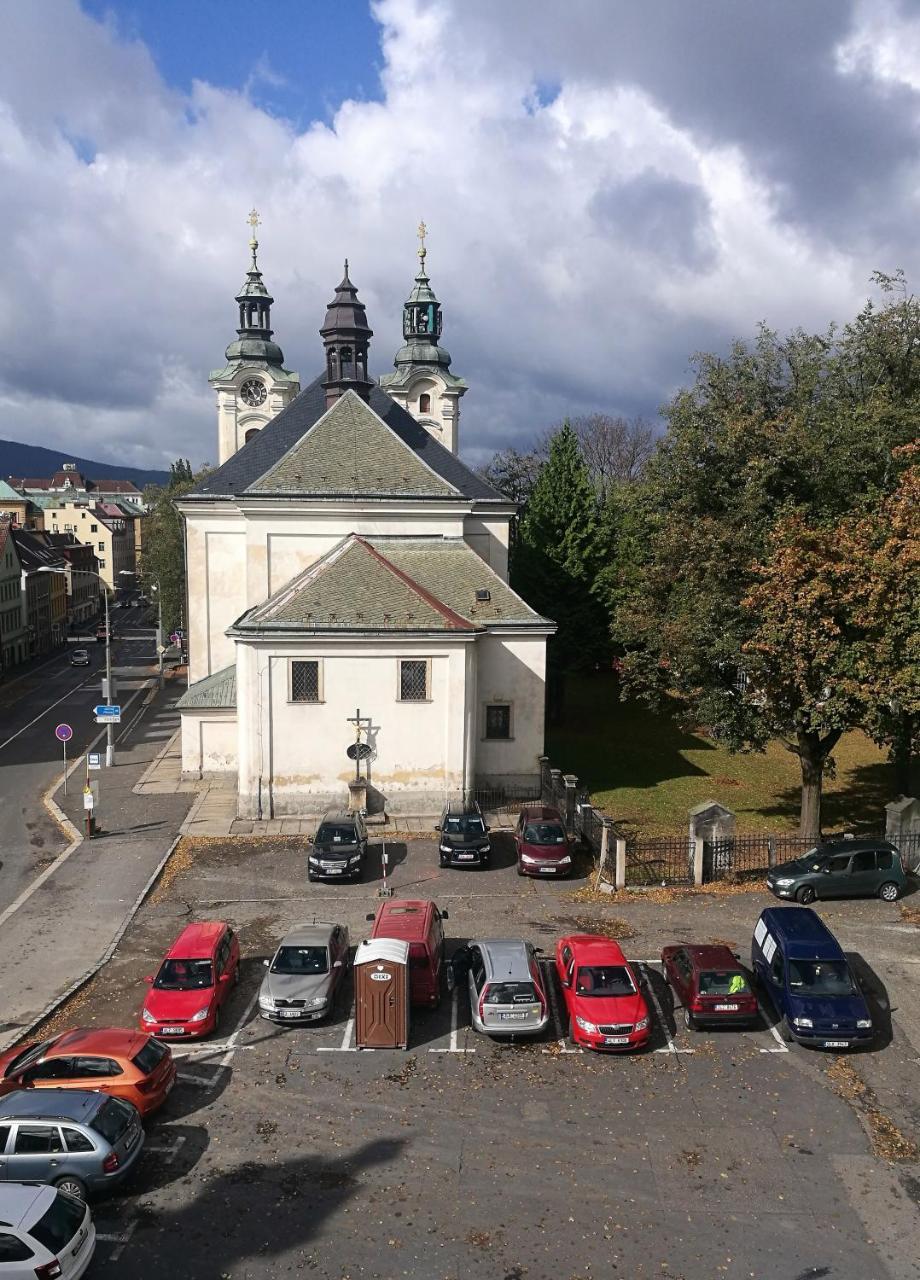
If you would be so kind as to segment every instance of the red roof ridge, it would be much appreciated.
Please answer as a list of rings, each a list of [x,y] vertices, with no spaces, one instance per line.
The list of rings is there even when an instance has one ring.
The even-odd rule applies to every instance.
[[[354,541],[359,544],[375,559],[450,623],[452,629],[477,630],[482,629],[461,616],[442,602],[413,579],[410,575],[399,569],[361,535],[353,534]]]

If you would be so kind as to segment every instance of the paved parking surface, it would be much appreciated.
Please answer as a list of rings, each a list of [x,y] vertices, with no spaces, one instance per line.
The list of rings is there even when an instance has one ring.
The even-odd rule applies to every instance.
[[[214,1042],[176,1047],[181,1077],[165,1109],[151,1122],[144,1159],[124,1191],[96,1208],[100,1243],[93,1276],[255,1278],[302,1274],[338,1280],[378,1277],[586,1280],[607,1277],[909,1280],[920,1275],[916,1250],[920,1168],[877,1158],[880,1117],[907,1133],[918,1124],[914,1101],[920,1028],[911,996],[899,1003],[917,958],[917,931],[902,925],[898,908],[876,903],[829,904],[828,920],[871,971],[889,1018],[877,1050],[845,1058],[783,1045],[767,1008],[762,1028],[749,1032],[687,1032],[655,960],[664,941],[727,940],[744,953],[764,895],[603,905],[572,900],[573,884],[518,880],[507,848],[489,873],[441,870],[429,841],[393,848],[398,896],[430,896],[449,909],[449,948],[472,936],[522,935],[544,948],[547,962],[559,934],[591,926],[620,933],[628,956],[637,962],[654,1014],[649,1051],[629,1057],[581,1053],[563,1039],[562,996],[552,980],[554,1019],[540,1040],[500,1045],[472,1031],[465,990],[432,1011],[414,1011],[409,1052],[355,1052],[350,976],[328,1023],[281,1029],[259,1018],[255,998],[266,957],[285,928],[315,916],[347,923],[354,942],[366,935],[379,884],[379,858],[362,886],[306,885],[302,851],[280,839],[272,845],[210,843],[147,904],[109,966],[65,1017],[66,1023],[122,1023],[138,1010],[145,975],[185,921],[205,917],[229,919],[241,933],[244,974]],[[856,1096],[831,1069],[842,1062],[869,1091]]]

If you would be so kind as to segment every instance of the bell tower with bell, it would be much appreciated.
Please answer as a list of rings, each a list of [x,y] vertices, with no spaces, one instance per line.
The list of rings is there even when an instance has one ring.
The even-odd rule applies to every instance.
[[[254,208],[247,219],[251,229],[249,244],[251,259],[245,280],[236,298],[239,310],[237,337],[225,350],[225,367],[210,372],[209,382],[218,394],[218,463],[222,464],[257,434],[300,390],[299,375],[285,368],[282,349],[272,340],[271,307],[274,300],[265,286],[257,260],[258,241],[255,230],[261,222]]]
[[[379,378],[379,385],[425,427],[430,434],[456,455],[459,449],[460,399],[468,388],[468,383],[450,372],[450,354],[440,343],[442,328],[442,310],[426,274],[427,227],[423,221],[418,226],[418,249],[419,267],[414,286],[403,307],[403,343],[394,360],[395,372]]]

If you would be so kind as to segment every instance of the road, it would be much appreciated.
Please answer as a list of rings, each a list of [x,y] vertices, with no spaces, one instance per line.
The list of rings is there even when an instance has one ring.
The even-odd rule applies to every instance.
[[[66,721],[75,731],[68,745],[69,759],[79,755],[99,732],[92,708],[101,700],[101,681],[105,668],[105,647],[93,640],[82,643],[71,642],[66,649],[23,675],[14,675],[0,687],[0,830],[4,834],[0,846],[0,912],[11,903],[31,879],[66,845],[66,838],[44,809],[40,796],[62,771],[62,747],[54,735],[55,725]],[[155,660],[155,634],[147,614],[135,611],[116,618],[118,637],[113,646],[113,673],[121,678],[125,699],[132,696],[134,682],[148,673]],[[84,646],[92,659],[89,667],[70,667],[70,652]]]

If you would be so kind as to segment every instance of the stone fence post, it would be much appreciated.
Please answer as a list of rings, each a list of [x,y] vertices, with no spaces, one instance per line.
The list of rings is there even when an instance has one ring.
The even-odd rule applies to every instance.
[[[711,875],[714,868],[706,866],[705,847],[708,842],[733,842],[735,837],[736,817],[733,811],[715,801],[707,801],[691,809],[689,813],[689,848],[692,852],[693,878],[695,884],[702,884],[707,876],[707,872]],[[730,869],[732,857],[731,844],[719,854],[723,860],[718,870]]]
[[[904,797],[885,806],[886,816],[886,825],[885,834],[886,838],[895,844],[906,837],[920,835],[920,801],[912,797]]]
[[[578,780],[576,775],[566,774],[563,778],[565,789],[565,819],[566,829],[569,835],[573,835],[575,830],[576,789]]]

